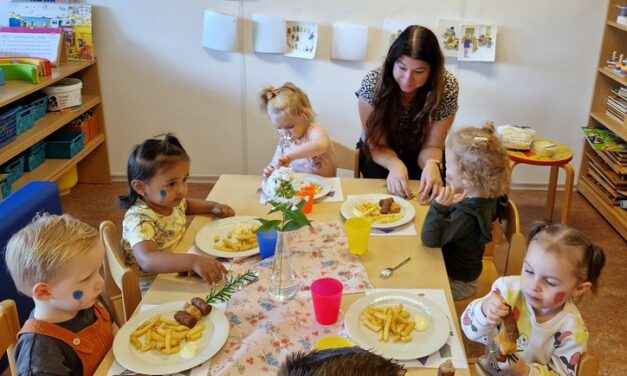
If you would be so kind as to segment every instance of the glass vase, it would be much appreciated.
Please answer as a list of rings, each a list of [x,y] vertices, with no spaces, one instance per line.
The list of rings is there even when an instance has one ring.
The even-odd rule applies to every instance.
[[[274,256],[270,281],[269,294],[272,300],[281,302],[294,298],[300,289],[300,285],[291,262],[291,253],[289,245],[289,240],[290,236],[289,232],[277,231],[277,237],[276,248]]]

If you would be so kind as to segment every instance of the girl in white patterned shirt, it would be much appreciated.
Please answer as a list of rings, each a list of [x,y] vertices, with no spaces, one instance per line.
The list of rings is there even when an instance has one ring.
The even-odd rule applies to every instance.
[[[169,253],[177,245],[184,235],[186,223],[186,215],[211,214],[221,217],[233,216],[234,212],[229,206],[200,199],[187,198],[187,183],[190,167],[190,159],[177,138],[169,133],[160,138],[151,138],[134,147],[129,157],[127,170],[129,194],[119,197],[120,206],[127,209],[123,222],[122,244],[128,260],[137,266],[141,274],[184,272],[193,271],[208,282],[218,282],[226,271],[223,265],[211,257],[202,255]],[[148,288],[146,284],[142,282],[142,289]]]
[[[462,316],[462,329],[468,338],[488,345],[487,355],[479,359],[478,365],[490,375],[548,375],[575,376],[579,360],[587,348],[588,333],[584,322],[573,300],[577,300],[588,290],[596,290],[599,276],[605,263],[605,256],[602,249],[588,240],[580,231],[561,224],[546,226],[540,222],[533,224],[528,238],[529,242],[521,275],[501,277],[493,285],[491,294],[470,303]],[[517,353],[501,362],[496,359],[499,349],[493,341],[501,321],[511,310],[520,335],[516,342]]]

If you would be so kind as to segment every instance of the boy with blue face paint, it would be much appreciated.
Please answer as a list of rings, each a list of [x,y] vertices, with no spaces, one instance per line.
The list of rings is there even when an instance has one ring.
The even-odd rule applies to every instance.
[[[5,257],[7,266],[18,290],[22,293],[32,297],[35,303],[35,308],[21,330],[15,352],[18,375],[92,375],[112,346],[114,331],[111,316],[99,297],[105,283],[99,272],[104,259],[104,248],[100,240],[98,230],[68,215],[41,215],[34,218],[33,222],[12,236],[7,244]]]

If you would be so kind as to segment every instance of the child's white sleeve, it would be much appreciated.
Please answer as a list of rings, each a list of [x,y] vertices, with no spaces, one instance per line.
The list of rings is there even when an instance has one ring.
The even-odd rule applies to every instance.
[[[153,240],[155,237],[155,228],[153,222],[144,215],[137,213],[130,215],[126,215],[123,222],[123,237],[129,244],[131,248],[138,243],[148,240]]]
[[[528,364],[531,370],[530,375],[539,376],[551,375],[570,376],[577,374],[579,360],[586,350],[587,345],[588,333],[585,329],[565,328],[556,328],[556,334],[554,339],[554,343],[550,345],[550,349],[553,351],[548,365],[533,363]],[[545,347],[536,351],[548,351]],[[526,351],[533,351],[531,348]]]

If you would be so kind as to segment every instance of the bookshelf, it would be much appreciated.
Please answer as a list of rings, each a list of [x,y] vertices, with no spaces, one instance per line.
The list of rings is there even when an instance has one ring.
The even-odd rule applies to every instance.
[[[100,89],[96,62],[67,62],[54,69],[51,76],[43,77],[40,83],[34,84],[21,81],[6,81],[5,85],[0,87],[0,109],[10,105],[21,98],[38,91],[65,77],[72,77],[80,79],[83,83],[82,92],[82,105],[78,110],[54,113],[48,113],[36,122],[34,127],[21,134],[12,142],[0,148],[0,166],[26,150],[39,141],[61,128],[87,111],[92,110],[97,117],[99,124],[100,134],[90,139],[81,152],[72,159],[46,159],[44,163],[32,171],[26,173],[11,186],[12,193],[30,181],[39,180],[55,181],[76,164],[80,183],[110,183],[110,173]]]
[[[586,140],[579,174],[578,190],[600,213],[616,230],[623,238],[627,240],[627,209],[620,208],[619,201],[627,199],[627,153],[605,152],[595,151]],[[627,26],[616,23],[617,11],[616,5],[623,5],[624,0],[609,0],[599,60],[588,123],[588,127],[609,129],[622,139],[627,141],[627,116],[621,120],[615,116],[608,115],[608,96],[614,90],[623,86],[627,88],[627,77],[615,72],[607,67],[607,61],[615,50],[627,56]]]

